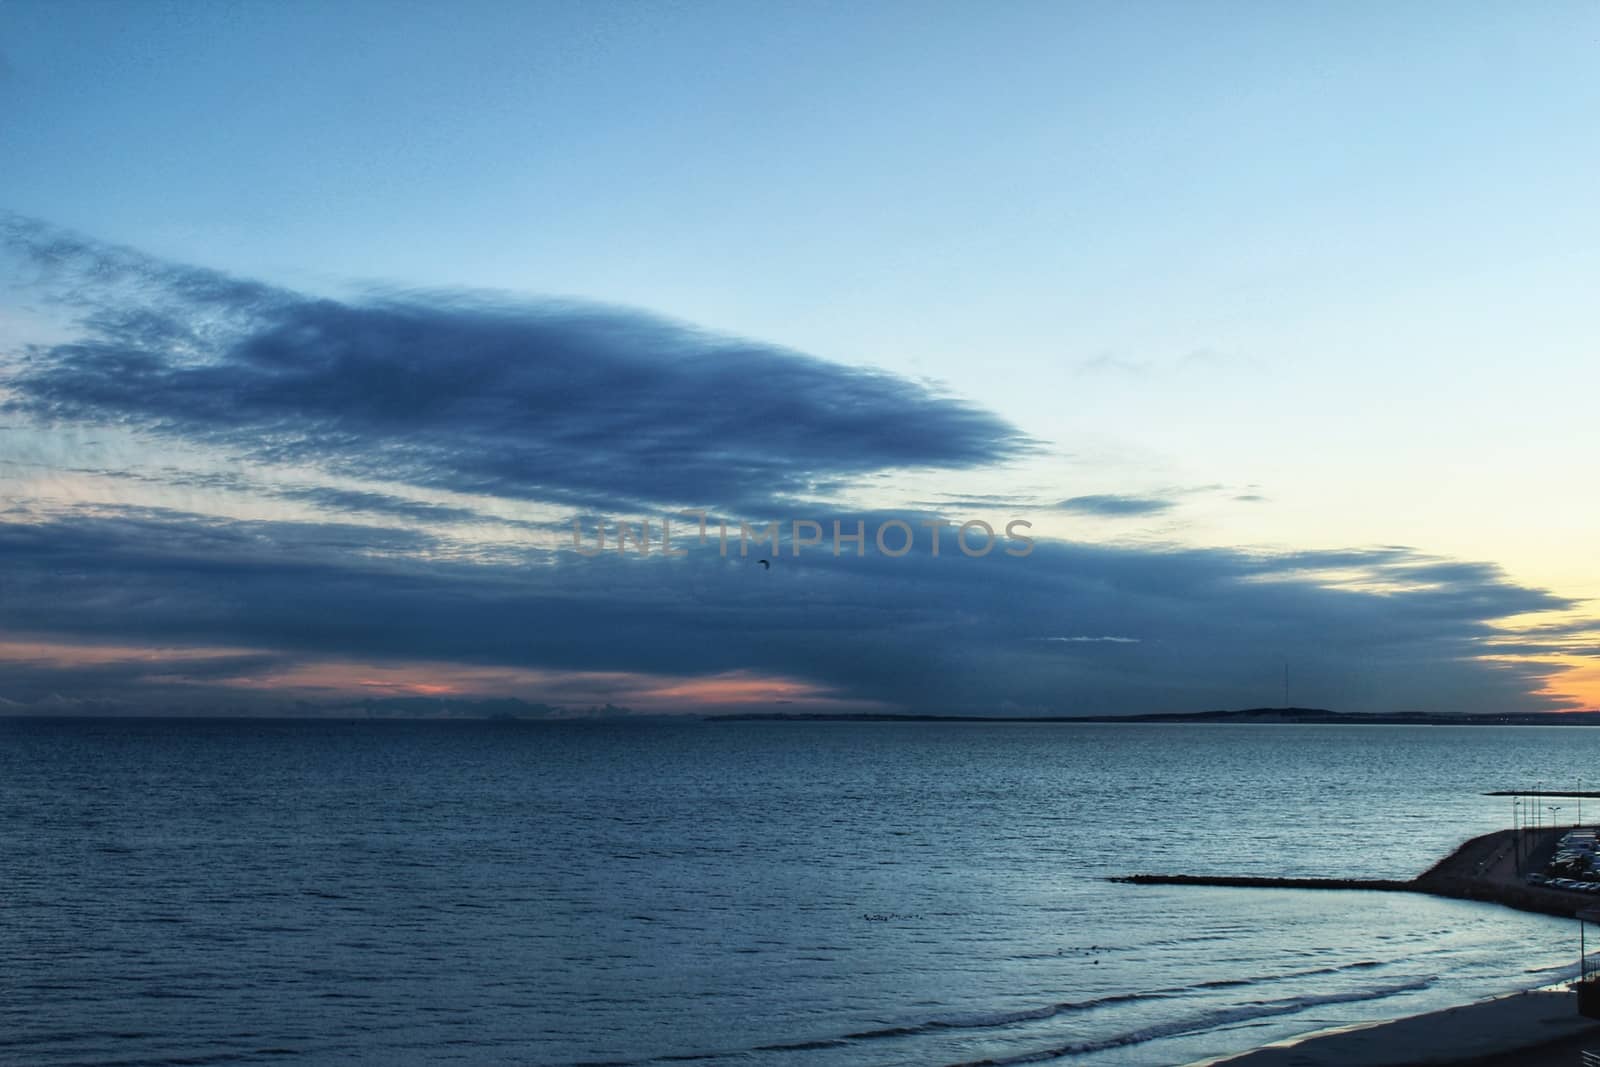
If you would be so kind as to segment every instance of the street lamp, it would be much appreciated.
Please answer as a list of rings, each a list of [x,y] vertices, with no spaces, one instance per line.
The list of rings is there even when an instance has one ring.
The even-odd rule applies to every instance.
[[[1513,796],[1512,800],[1513,826],[1513,836],[1512,841],[1516,871],[1519,877],[1522,873],[1522,835],[1519,817],[1521,806],[1521,796]]]

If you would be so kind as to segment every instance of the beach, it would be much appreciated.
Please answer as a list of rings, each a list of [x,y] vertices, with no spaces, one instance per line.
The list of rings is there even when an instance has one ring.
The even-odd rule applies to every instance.
[[[1551,986],[1388,1021],[1337,1028],[1267,1045],[1243,1055],[1202,1061],[1194,1067],[1405,1067],[1428,1064],[1480,1067],[1570,1067],[1579,1063],[1582,1051],[1600,1051],[1600,1022],[1578,1015],[1576,994],[1563,986]],[[1519,849],[1543,862],[1565,829],[1552,827],[1524,833],[1525,842],[1514,831],[1500,831],[1472,838],[1418,878],[1408,881],[1161,876],[1138,879],[1150,884],[1199,884],[1296,888],[1397,890],[1492,901],[1517,909],[1572,916],[1589,903],[1589,899],[1524,882],[1516,856]]]
[[[1423,1065],[1455,1065],[1465,1067],[1577,1067],[1582,1050],[1600,1050],[1600,1022],[1578,1015],[1575,994],[1559,989],[1541,989],[1385,1022],[1341,1029],[1265,1046],[1245,1055],[1204,1061],[1190,1067],[1419,1067]]]

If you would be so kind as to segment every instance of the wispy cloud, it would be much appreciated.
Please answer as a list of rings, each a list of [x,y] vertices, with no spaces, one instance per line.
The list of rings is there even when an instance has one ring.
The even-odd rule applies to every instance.
[[[1056,505],[1057,509],[1071,513],[1104,517],[1131,517],[1155,514],[1169,510],[1175,506],[1173,501],[1164,497],[1114,494],[1097,494],[1072,497],[1061,501]]]
[[[1051,636],[1038,638],[1034,640],[1065,643],[1101,643],[1124,644],[1138,644],[1140,639],[1121,636],[1095,636],[1081,635],[1079,636]]]

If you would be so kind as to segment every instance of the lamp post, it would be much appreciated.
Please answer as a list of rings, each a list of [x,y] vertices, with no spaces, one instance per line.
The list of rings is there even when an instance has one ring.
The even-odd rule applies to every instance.
[[[1513,827],[1513,837],[1512,841],[1516,873],[1521,876],[1522,872],[1521,831],[1519,817],[1521,805],[1521,796],[1513,796],[1512,801]]]

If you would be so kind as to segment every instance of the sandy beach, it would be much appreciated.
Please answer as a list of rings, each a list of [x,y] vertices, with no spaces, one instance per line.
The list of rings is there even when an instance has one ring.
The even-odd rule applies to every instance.
[[[1412,1067],[1416,1065],[1460,1065],[1474,1067],[1578,1067],[1582,1050],[1600,1051],[1600,1022],[1578,1015],[1576,993],[1552,986],[1397,1020],[1339,1028],[1269,1045],[1240,1056],[1203,1061],[1190,1067]],[[1552,827],[1517,835],[1507,829],[1473,838],[1419,877],[1406,882],[1171,876],[1137,876],[1119,880],[1186,884],[1270,885],[1283,887],[1334,890],[1348,888],[1396,890],[1495,902],[1521,910],[1573,916],[1593,899],[1524,882],[1522,869],[1540,866],[1565,828]],[[1525,862],[1517,862],[1519,845]]]
[[[1505,996],[1468,1005],[1390,1021],[1336,1030],[1267,1046],[1241,1056],[1207,1061],[1190,1067],[1420,1067],[1425,1064],[1476,1067],[1578,1067],[1582,1050],[1600,1050],[1600,1022],[1578,1015],[1575,994],[1566,991],[1539,990]]]

